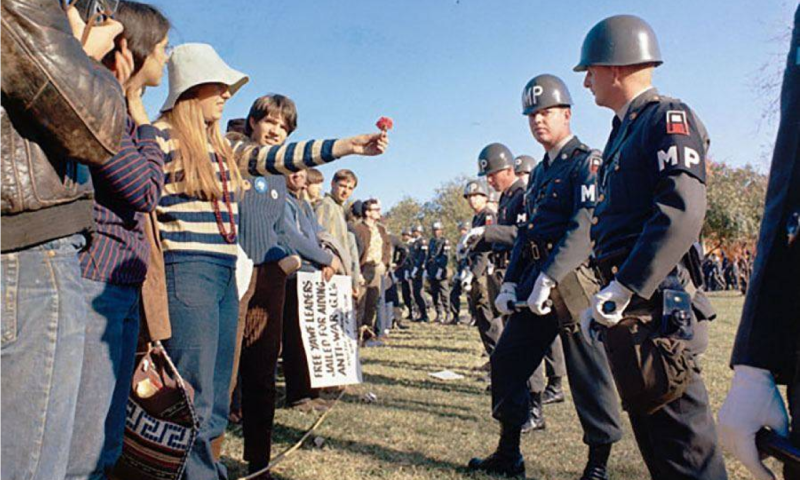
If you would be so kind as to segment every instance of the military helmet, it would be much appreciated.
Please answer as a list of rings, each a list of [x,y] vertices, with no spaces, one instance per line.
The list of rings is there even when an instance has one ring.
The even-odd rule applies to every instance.
[[[553,107],[570,107],[573,103],[569,91],[565,83],[559,78],[553,75],[547,74],[543,74],[535,77],[529,81],[523,90],[522,97],[522,115],[532,115],[541,110]]]
[[[473,180],[468,182],[465,186],[463,196],[467,198],[473,195],[478,195],[489,196],[485,186],[482,182]]]
[[[417,225],[413,230],[414,232],[423,233],[424,231],[424,229],[422,225]]]
[[[514,158],[509,148],[502,144],[498,143],[493,143],[488,145],[480,152],[478,160],[479,171],[478,175],[483,176],[497,172],[504,169],[514,167]]]
[[[439,221],[437,221],[432,224],[432,230],[442,230],[443,228],[443,224]]]
[[[401,236],[411,236],[411,230],[407,228],[405,228],[401,230]]]
[[[604,19],[593,27],[586,36],[582,45],[580,62],[572,69],[577,72],[586,71],[588,66],[598,65],[603,66],[624,66],[651,63],[657,66],[663,63],[661,53],[655,33],[649,24],[642,19],[632,15],[618,15]]]
[[[524,173],[529,174],[533,171],[537,163],[536,159],[528,155],[519,155],[515,160],[515,174],[519,175]]]
[[[462,221],[458,223],[458,229],[461,230],[468,230],[470,227],[471,226],[469,222],[463,221]]]

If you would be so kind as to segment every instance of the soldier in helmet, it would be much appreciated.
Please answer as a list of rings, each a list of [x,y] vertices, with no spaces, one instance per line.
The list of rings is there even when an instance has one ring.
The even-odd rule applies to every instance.
[[[589,446],[588,461],[580,480],[608,480],[606,467],[612,444],[621,438],[622,430],[613,382],[602,347],[585,341],[579,330],[580,315],[595,291],[588,264],[591,251],[589,233],[591,216],[596,200],[596,172],[601,160],[599,152],[590,149],[572,134],[570,126],[572,101],[566,85],[557,77],[545,74],[532,78],[523,91],[523,110],[535,140],[546,149],[545,159],[534,169],[525,197],[526,222],[520,225],[510,263],[495,303],[497,309],[510,317],[492,357],[492,413],[502,423],[501,440],[496,452],[483,459],[472,459],[471,468],[514,475],[525,471],[519,448],[519,437],[529,411],[528,390],[525,383],[540,364],[549,346],[555,340],[563,341],[569,380],[576,409],[584,431],[583,441]],[[514,307],[518,299],[527,301],[527,307],[515,312]]]
[[[482,251],[467,250],[465,254],[471,275],[469,294],[468,298],[471,311],[487,355],[491,355],[502,330],[502,319],[493,309],[492,300],[489,296],[488,287],[488,279],[493,268],[490,264],[490,252]],[[496,221],[494,212],[488,207],[488,193],[484,183],[477,181],[469,181],[465,187],[464,195],[474,213],[471,226],[473,229],[493,225]],[[465,244],[466,237],[460,243]]]
[[[451,324],[458,324],[460,320],[461,298],[463,292],[465,291],[462,285],[462,281],[468,270],[468,263],[462,247],[463,243],[461,242],[471,227],[468,222],[459,222],[458,225],[460,241],[456,249],[455,259],[456,261],[456,270],[453,276],[452,283],[450,289],[449,310],[451,318]]]
[[[406,318],[413,319],[414,305],[411,284],[411,272],[413,268],[415,251],[414,240],[410,228],[402,229],[401,236],[401,241],[405,246],[407,253],[398,266],[397,271],[398,282],[400,286],[400,292],[402,296],[402,301],[408,312]]]
[[[413,266],[411,272],[412,289],[419,316],[413,321],[428,323],[429,319],[427,311],[427,302],[423,292],[425,273],[425,263],[428,253],[428,241],[422,236],[424,231],[422,225],[417,225],[412,231],[415,241],[415,247],[413,257]]]
[[[486,176],[489,185],[501,193],[497,215],[497,222],[491,225],[472,228],[465,238],[465,244],[477,252],[490,251],[490,259],[494,268],[488,279],[489,298],[492,302],[498,296],[504,275],[508,266],[513,246],[517,235],[518,225],[524,223],[526,218],[523,202],[526,185],[514,174],[514,158],[511,152],[506,146],[499,143],[494,143],[485,147],[478,156],[479,176]],[[531,391],[530,416],[522,429],[526,432],[545,429],[544,414],[542,408],[542,395],[544,390],[543,373],[539,368],[531,378],[529,385]],[[492,345],[496,345],[502,330],[502,322],[485,333],[498,335],[490,340]],[[555,352],[556,357],[564,357]]]
[[[702,276],[697,245],[706,210],[706,160],[709,138],[699,117],[682,101],[661,95],[652,85],[653,70],[663,63],[655,33],[643,19],[627,14],[604,19],[590,30],[583,43],[580,61],[574,71],[585,72],[584,86],[592,92],[596,104],[614,111],[613,128],[603,154],[604,161],[598,172],[597,206],[593,212],[591,234],[595,266],[602,288],[594,297],[582,320],[582,333],[603,341],[624,409],[628,412],[638,445],[652,477],[714,480],[727,479],[705,386],[695,357],[704,351],[708,341],[708,321],[716,316],[702,290]]]
[[[520,155],[515,158],[515,167],[514,169],[516,176],[522,180],[526,186],[529,184],[530,175],[538,162],[532,157],[528,155]]]
[[[432,224],[433,236],[428,243],[429,247],[425,267],[428,277],[433,304],[436,311],[436,316],[434,321],[445,324],[449,322],[449,300],[450,292],[448,280],[448,266],[451,247],[449,240],[443,234],[443,225],[439,220]]]

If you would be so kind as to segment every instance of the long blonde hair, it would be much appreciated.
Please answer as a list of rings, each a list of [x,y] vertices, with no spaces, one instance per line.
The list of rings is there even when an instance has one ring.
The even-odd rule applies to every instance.
[[[169,124],[172,139],[175,143],[176,167],[182,171],[184,186],[183,190],[186,195],[207,200],[222,199],[223,193],[214,163],[210,161],[210,147],[221,159],[229,176],[228,188],[230,193],[239,192],[243,183],[242,177],[229,142],[222,136],[218,120],[206,125],[198,99],[193,96],[184,96],[177,101],[173,109],[163,113],[161,120]]]

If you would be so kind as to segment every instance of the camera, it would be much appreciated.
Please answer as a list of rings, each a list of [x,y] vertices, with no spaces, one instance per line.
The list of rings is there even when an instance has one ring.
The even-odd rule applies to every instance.
[[[92,21],[96,24],[101,24],[113,16],[116,12],[119,4],[119,0],[75,0],[68,5],[75,7],[80,15],[84,22],[88,23]]]

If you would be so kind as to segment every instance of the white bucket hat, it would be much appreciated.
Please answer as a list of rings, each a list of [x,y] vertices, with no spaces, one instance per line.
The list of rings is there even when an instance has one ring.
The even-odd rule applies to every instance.
[[[192,87],[208,83],[219,83],[228,85],[232,95],[245,84],[249,81],[249,77],[243,73],[231,68],[222,60],[213,47],[207,44],[193,43],[187,43],[175,47],[168,61],[169,87],[169,94],[160,111],[165,112],[172,109],[180,96]]]

